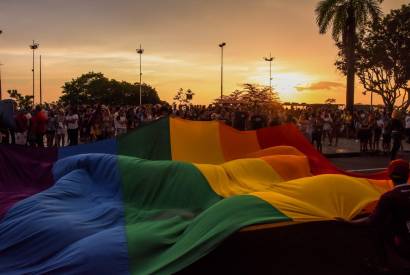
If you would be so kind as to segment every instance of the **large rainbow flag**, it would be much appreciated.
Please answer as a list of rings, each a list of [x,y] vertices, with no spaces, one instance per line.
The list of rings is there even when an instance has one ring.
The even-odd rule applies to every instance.
[[[0,274],[84,273],[103,274],[167,274],[180,271],[210,252],[229,236],[242,228],[257,224],[275,223],[279,226],[314,221],[330,221],[337,217],[350,219],[364,212],[368,212],[381,195],[392,187],[383,173],[364,176],[342,172],[316,151],[294,126],[286,125],[253,131],[239,132],[219,122],[197,122],[171,118],[164,118],[118,138],[80,146],[57,149],[36,149],[8,146],[0,146]]]

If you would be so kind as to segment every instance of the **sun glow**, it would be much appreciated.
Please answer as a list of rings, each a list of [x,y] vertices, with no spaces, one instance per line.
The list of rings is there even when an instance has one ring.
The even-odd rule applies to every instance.
[[[306,84],[316,81],[313,77],[306,74],[300,73],[282,73],[284,74],[279,74],[274,78],[273,83],[273,87],[278,93],[280,97],[281,101],[289,101],[294,102],[299,100],[298,97],[299,96],[296,87],[301,86],[308,85]]]
[[[299,97],[299,93],[296,88],[300,86],[305,86],[317,80],[315,78],[307,74],[296,72],[272,72],[272,85],[273,89],[277,92],[282,102],[296,102],[300,101],[298,97]],[[258,84],[269,86],[269,71],[266,76],[261,75],[255,76],[250,77],[248,80],[253,83],[260,83]]]

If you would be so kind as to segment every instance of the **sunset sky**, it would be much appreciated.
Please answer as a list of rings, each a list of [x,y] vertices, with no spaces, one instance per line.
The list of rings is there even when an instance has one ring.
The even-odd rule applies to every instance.
[[[16,89],[26,94],[31,94],[32,78],[31,74],[32,58],[29,46],[34,38],[41,45],[37,53],[43,55],[43,82],[44,100],[49,101],[57,100],[61,93],[61,86],[67,81],[89,71],[102,72],[109,78],[138,83],[138,56],[135,50],[141,43],[145,51],[143,58],[143,81],[155,87],[159,92],[161,99],[171,101],[178,88],[191,88],[196,94],[193,104],[207,104],[220,95],[220,49],[217,44],[223,41],[227,43],[224,52],[225,57],[224,90],[228,93],[238,88],[241,83],[269,84],[269,65],[263,58],[271,53],[276,58],[273,64],[273,87],[277,90],[282,101],[322,103],[328,98],[335,98],[339,104],[345,102],[345,79],[335,70],[336,49],[330,35],[319,35],[314,12],[318,0],[104,0],[0,0],[0,29],[4,31],[0,38],[0,63],[2,63],[3,93],[9,89]],[[382,6],[385,13],[404,4],[409,0],[385,0]],[[358,88],[356,95],[357,102],[369,103],[370,99],[362,95]],[[35,93],[39,91],[37,81]]]

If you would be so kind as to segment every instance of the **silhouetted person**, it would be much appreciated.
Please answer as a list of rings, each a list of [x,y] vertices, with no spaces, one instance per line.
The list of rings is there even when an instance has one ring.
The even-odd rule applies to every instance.
[[[79,124],[78,126],[79,117],[75,109],[74,108],[70,108],[68,114],[65,119],[67,124],[67,128],[69,144],[71,146],[77,145],[78,143],[78,132]]]
[[[30,120],[30,145],[34,147],[44,147],[44,139],[43,139],[46,132],[48,119],[46,114],[42,109],[40,105],[37,105],[35,109],[34,113]]]
[[[408,184],[409,170],[409,162],[401,159],[398,159],[391,162],[388,168],[388,175],[392,180],[394,185],[393,189],[383,194],[380,199],[373,213],[368,217],[350,222],[357,225],[369,225],[375,228],[378,235],[378,243],[381,255],[381,263],[387,271],[387,250],[403,259],[410,265],[410,238],[410,185]],[[408,268],[404,271],[397,271],[393,274],[410,274]]]
[[[235,112],[234,119],[234,125],[233,123],[234,128],[239,129],[237,130],[242,130],[242,131],[246,129],[246,121],[248,117],[248,114],[240,109],[239,110]]]
[[[323,122],[321,118],[319,117],[317,117],[314,121],[313,125],[312,138],[312,144],[316,144],[316,149],[320,152],[322,152],[322,145],[323,127]]]
[[[395,160],[397,153],[401,146],[401,142],[404,128],[402,122],[399,118],[399,113],[395,110],[392,115],[391,126],[391,134],[393,142],[393,144],[391,152],[391,160]]]

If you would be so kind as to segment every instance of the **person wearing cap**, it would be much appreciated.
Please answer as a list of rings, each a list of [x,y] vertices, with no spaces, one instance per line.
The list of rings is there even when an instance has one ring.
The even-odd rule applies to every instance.
[[[376,230],[383,248],[383,257],[382,261],[386,261],[385,249],[395,252],[397,254],[406,261],[410,261],[410,185],[408,184],[409,170],[409,162],[402,159],[398,159],[391,162],[387,170],[388,174],[394,185],[393,189],[385,193],[381,196],[375,209],[370,216],[349,222],[358,225],[368,225],[373,226]]]

